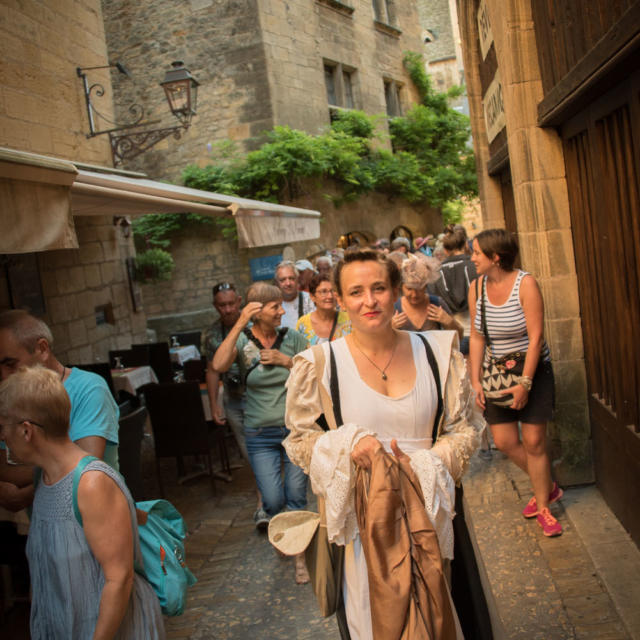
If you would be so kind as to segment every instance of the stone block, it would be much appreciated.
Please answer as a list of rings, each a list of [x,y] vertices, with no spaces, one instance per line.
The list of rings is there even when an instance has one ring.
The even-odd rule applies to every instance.
[[[508,130],[512,132],[520,128],[527,128],[537,126],[537,104],[544,98],[541,82],[527,82],[523,83],[518,83],[503,85],[506,117]]]
[[[501,73],[504,73],[504,81],[509,84],[523,83],[540,80],[540,73],[535,35],[532,23],[528,28],[518,28],[510,29],[506,35],[506,45],[507,51],[503,52],[505,57],[509,56],[511,64],[501,65]]]
[[[81,347],[69,349],[66,354],[66,358],[64,358],[64,361],[72,363],[79,363],[77,364],[89,363],[93,361],[93,351],[91,345],[86,345]]]
[[[105,258],[105,257],[101,243],[97,242],[89,242],[91,243],[81,244],[78,249],[79,255],[80,264],[94,264],[101,263]]]
[[[548,328],[547,338],[551,351],[554,360],[567,361],[578,361],[583,355],[583,344],[580,318],[550,319],[546,324]]]
[[[551,276],[574,275],[576,271],[573,249],[573,240],[570,228],[559,230],[548,231],[545,235],[547,243],[546,247],[548,254],[547,258],[549,266],[549,272]]]
[[[47,309],[52,323],[57,324],[66,322],[73,317],[71,314],[72,310],[67,303],[70,296],[55,296],[47,299]]]
[[[75,301],[80,312],[84,315],[93,317],[95,312],[96,299],[95,292],[91,290],[86,290],[79,293],[74,296]]]
[[[78,347],[84,345],[88,343],[87,332],[85,325],[83,320],[76,320],[69,323],[69,335],[70,339],[71,347]]]
[[[98,264],[92,264],[84,267],[85,279],[87,287],[99,287],[102,283],[100,265]]]
[[[107,285],[114,283],[118,279],[117,266],[115,262],[111,261],[100,264],[101,275],[103,284]]]
[[[563,176],[555,179],[548,179],[541,183],[538,193],[541,198],[541,202],[542,214],[544,218],[544,229],[548,230],[569,228],[571,224],[570,211],[566,181]]]
[[[86,287],[83,267],[79,266],[75,266],[67,269],[57,271],[56,275],[59,293],[71,293],[80,291]]]
[[[546,278],[541,278],[539,281],[545,303],[545,314],[548,319],[571,318],[576,318],[580,316],[580,310],[577,281],[574,275]]]
[[[583,400],[586,405],[588,392],[587,385],[586,374],[584,361],[580,359],[572,360],[558,360],[552,350],[553,367],[555,380],[556,396],[558,403],[567,403],[572,401]]]
[[[566,174],[560,137],[553,131],[536,127],[518,129],[509,135],[509,148],[511,169],[514,187],[525,182],[535,182],[555,178],[563,178]]]
[[[40,270],[40,276],[42,288],[45,297],[53,296],[58,293],[56,275],[54,271],[46,270]]]
[[[50,326],[54,340],[53,345],[53,350],[55,354],[59,356],[60,353],[65,351],[70,347],[69,326],[67,322],[66,323]]]

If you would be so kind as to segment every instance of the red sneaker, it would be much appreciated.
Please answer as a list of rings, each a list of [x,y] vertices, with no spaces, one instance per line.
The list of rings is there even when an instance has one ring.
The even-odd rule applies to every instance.
[[[538,523],[542,528],[545,536],[550,537],[558,536],[562,534],[562,527],[555,517],[553,516],[548,508],[545,508],[540,511],[536,517]]]
[[[522,511],[522,515],[526,518],[532,518],[538,515],[537,502],[535,496],[533,496]],[[557,482],[554,482],[551,493],[549,495],[549,504],[554,503],[563,497],[563,490],[558,486]]]

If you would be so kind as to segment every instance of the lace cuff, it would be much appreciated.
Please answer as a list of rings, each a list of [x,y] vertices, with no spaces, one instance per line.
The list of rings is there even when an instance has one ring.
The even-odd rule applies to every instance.
[[[328,541],[345,546],[354,539],[358,530],[355,512],[354,488],[355,484],[355,468],[350,455],[353,448],[362,437],[375,434],[354,424],[345,424],[338,429],[325,432],[316,440],[311,459],[309,475],[314,493],[324,498]]]

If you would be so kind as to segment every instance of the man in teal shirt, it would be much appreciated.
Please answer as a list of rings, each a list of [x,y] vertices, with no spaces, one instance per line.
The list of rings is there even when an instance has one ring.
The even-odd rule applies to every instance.
[[[70,439],[92,455],[103,459],[114,468],[118,470],[118,450],[119,411],[106,383],[100,376],[79,369],[66,367],[57,360],[52,351],[53,338],[50,330],[44,322],[23,310],[11,310],[0,314],[0,381],[4,379],[22,367],[40,365],[58,373],[71,400],[71,424],[69,433]],[[11,510],[18,510],[30,504],[33,493],[31,468],[26,466],[14,467],[7,465],[6,450],[0,454],[0,504]]]

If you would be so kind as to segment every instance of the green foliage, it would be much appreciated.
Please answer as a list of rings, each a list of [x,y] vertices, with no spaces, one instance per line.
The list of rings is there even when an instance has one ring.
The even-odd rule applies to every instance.
[[[459,96],[463,89],[455,87],[444,94],[434,91],[419,54],[409,52],[405,57],[405,65],[420,95],[421,102],[404,116],[389,119],[389,131],[393,152],[376,148],[377,126],[383,116],[370,116],[358,110],[340,110],[328,129],[317,136],[282,125],[267,133],[266,141],[260,148],[242,156],[231,141],[215,144],[211,164],[205,167],[189,166],[183,172],[183,184],[190,187],[224,194],[275,202],[294,199],[302,194],[304,185],[316,179],[320,189],[323,178],[330,178],[340,186],[341,196],[333,198],[335,205],[373,190],[416,203],[420,202],[445,207],[450,216],[456,215],[447,203],[477,193],[474,156],[467,146],[470,135],[468,118],[449,108],[449,99]],[[139,243],[147,247],[169,247],[171,235],[188,224],[216,223],[226,238],[235,237],[235,224],[231,218],[171,215],[144,216],[134,222],[134,232]]]
[[[153,248],[141,253],[136,256],[136,278],[139,282],[144,283],[166,280],[169,280],[175,265],[172,256],[166,250],[159,248]]]
[[[454,200],[445,203],[441,208],[444,225],[461,223],[463,219],[463,214],[465,203],[461,200]]]

